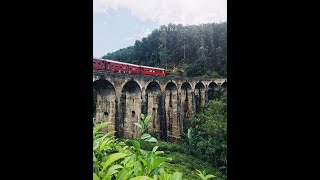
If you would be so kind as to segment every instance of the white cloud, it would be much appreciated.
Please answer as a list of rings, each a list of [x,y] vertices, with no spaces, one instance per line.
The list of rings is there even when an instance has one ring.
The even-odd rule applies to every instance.
[[[180,23],[184,25],[189,24],[196,24],[216,22],[225,21],[227,20],[227,0],[93,0],[93,13],[108,13],[109,9],[114,9],[125,8],[129,10],[133,16],[135,16],[142,20],[151,20],[161,24],[175,23],[176,24]]]

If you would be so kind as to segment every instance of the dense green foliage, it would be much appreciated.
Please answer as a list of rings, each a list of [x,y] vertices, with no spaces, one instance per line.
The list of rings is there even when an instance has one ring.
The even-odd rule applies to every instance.
[[[207,159],[214,167],[219,169],[226,173],[227,169],[227,93],[225,92],[219,99],[209,102],[207,107],[200,113],[194,116],[191,122],[191,126],[194,130],[194,134],[198,136],[195,144],[194,145],[194,154],[199,157],[203,159]]]
[[[149,66],[160,67],[170,70],[177,66],[179,69],[187,71],[187,76],[227,77],[227,22],[222,23],[213,23],[198,25],[190,25],[184,26],[180,24],[173,24],[163,25],[158,29],[153,30],[148,36],[136,41],[134,45],[116,51],[103,56],[102,58],[125,62]]]
[[[157,144],[159,150],[165,152],[161,156],[173,159],[172,160],[163,164],[163,168],[169,173],[174,173],[172,172],[178,171],[183,173],[183,179],[192,180],[199,179],[197,170],[205,171],[208,174],[213,174],[217,176],[216,180],[225,180],[227,179],[226,175],[220,170],[214,168],[212,164],[205,159],[202,159],[197,156],[193,150],[189,156],[189,148],[187,144],[181,143],[174,143],[159,141]],[[153,143],[147,142],[142,142],[141,145],[142,148],[148,150],[152,150],[153,146]]]
[[[126,179],[135,180],[181,180],[184,175],[180,172],[174,172],[171,174],[165,171],[162,165],[167,161],[171,161],[172,159],[160,155],[165,152],[156,150],[160,147],[156,146],[149,151],[142,149],[140,143],[135,140],[127,140],[120,142],[116,139],[115,139],[114,132],[105,133],[101,130],[110,123],[108,122],[98,124],[96,124],[94,120],[93,139],[93,171],[93,180],[128,180]],[[197,174],[198,178],[204,179],[202,174]],[[214,178],[216,176],[209,175],[210,178]],[[151,142],[145,141],[141,141],[144,142],[149,143]]]
[[[227,173],[227,91],[221,91],[215,100],[209,101],[208,105],[199,113],[194,116],[189,124],[188,132],[182,135],[179,143],[172,143],[160,142],[158,143],[159,149],[166,152],[170,152],[179,153],[189,157],[196,157],[201,160],[210,163],[211,169],[215,169],[220,172],[224,176],[220,176],[223,180]],[[147,149],[152,149],[152,144],[145,142],[141,146]],[[193,163],[194,161],[189,162],[194,165]],[[214,174],[219,177],[216,172]],[[185,172],[180,170],[178,171]]]

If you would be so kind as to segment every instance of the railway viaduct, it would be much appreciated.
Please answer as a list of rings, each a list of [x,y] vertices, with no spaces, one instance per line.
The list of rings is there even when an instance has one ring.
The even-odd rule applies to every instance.
[[[179,138],[180,134],[185,131],[186,124],[195,112],[199,111],[208,101],[215,98],[217,92],[222,91],[227,89],[227,79],[222,79],[218,78],[214,79],[202,78],[178,77],[171,76],[159,77],[143,75],[126,74],[106,72],[93,72],[93,97],[95,102],[94,109],[97,122],[111,121],[111,124],[106,127],[105,131],[116,131],[116,136],[120,138],[137,138],[139,134],[139,130],[134,123],[140,123],[141,113],[151,115],[151,119],[148,127],[148,131],[158,138],[169,141],[173,141]]]

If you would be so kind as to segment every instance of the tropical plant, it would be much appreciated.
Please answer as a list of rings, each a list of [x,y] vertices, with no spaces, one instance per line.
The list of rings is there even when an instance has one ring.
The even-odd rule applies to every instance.
[[[211,174],[207,175],[206,176],[205,170],[202,172],[198,170],[196,171],[198,171],[197,175],[203,180],[207,180],[211,178],[215,178],[217,177]]]
[[[94,180],[98,180],[102,179],[104,180],[108,180],[112,178],[114,174],[118,172],[117,169],[122,168],[122,166],[116,165],[118,164],[112,165],[114,162],[131,154],[131,152],[127,150],[125,150],[129,147],[123,142],[118,143],[114,136],[114,131],[105,134],[100,130],[110,124],[110,122],[103,122],[105,123],[98,124],[98,125],[94,123],[93,134],[93,161],[94,165],[93,170],[93,176]]]
[[[194,130],[191,126],[190,128],[188,128],[187,134],[183,133],[183,136],[186,137],[187,141],[187,145],[189,150],[188,153],[190,156],[191,151],[194,147],[199,136],[198,134],[195,134]]]
[[[156,138],[152,137],[148,132],[148,124],[150,121],[151,117],[150,115],[146,116],[143,114],[141,114],[141,119],[140,124],[138,123],[134,123],[140,130],[140,139],[146,141],[150,142],[154,142],[156,143],[158,142]]]
[[[116,139],[115,140],[114,132],[103,133],[101,129],[111,123],[109,122],[105,122],[100,124],[96,124],[94,118],[93,139],[94,142],[93,147],[93,179],[96,180],[149,180],[147,179],[156,180],[182,180],[182,173],[176,172],[173,174],[167,174],[161,166],[164,163],[172,159],[159,156],[157,155],[165,152],[162,151],[157,151],[158,146],[153,147],[152,151],[146,151],[141,148],[139,142],[135,140],[120,142]],[[131,146],[126,144],[131,143]]]

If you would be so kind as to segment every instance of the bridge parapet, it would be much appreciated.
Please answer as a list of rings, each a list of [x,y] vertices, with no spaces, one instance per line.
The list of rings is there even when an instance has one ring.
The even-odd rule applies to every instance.
[[[98,71],[94,72],[93,73],[93,81],[100,79],[110,78],[112,79],[116,78],[129,79],[133,79],[146,80],[146,81],[151,80],[157,80],[163,82],[169,82],[173,80],[179,82],[177,81],[184,82],[214,82],[218,85],[220,85],[227,81],[227,78],[213,78],[193,77],[173,76],[152,76],[137,74],[118,73],[103,71],[104,72]]]

